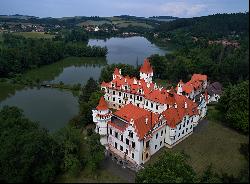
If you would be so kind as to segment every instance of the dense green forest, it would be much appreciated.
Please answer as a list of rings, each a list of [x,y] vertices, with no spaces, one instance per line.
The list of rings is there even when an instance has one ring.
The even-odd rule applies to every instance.
[[[159,26],[155,28],[154,32],[159,32],[160,36],[167,36],[174,37],[181,34],[185,34],[185,37],[191,36],[200,38],[201,37],[208,39],[226,38],[230,36],[235,39],[239,38],[243,36],[248,35],[249,25],[249,12],[245,13],[241,13],[223,14],[218,14],[206,16],[190,18],[186,18],[176,19],[175,21],[167,22],[162,22]],[[181,38],[175,38],[180,39]]]
[[[38,124],[24,117],[23,113],[19,108],[5,106],[0,112],[0,139],[1,143],[0,162],[0,181],[13,183],[20,182],[50,182],[54,181],[57,175],[66,172],[73,176],[78,174],[82,168],[88,168],[89,173],[95,173],[98,168],[100,161],[102,161],[104,157],[104,148],[100,143],[100,139],[99,135],[90,131],[84,136],[78,128],[69,125],[65,127],[53,134],[49,134],[47,130],[40,128]]]
[[[69,31],[64,32],[53,39],[35,39],[27,38],[20,36],[9,34],[3,34],[3,42],[0,48],[0,77],[4,77],[13,76],[14,74],[21,73],[31,68],[38,67],[44,65],[50,64],[56,62],[61,59],[70,56],[74,56],[83,57],[81,56],[90,57],[102,57],[106,56],[107,52],[107,48],[105,46],[104,48],[96,46],[87,46],[88,37],[82,30],[78,29],[74,29]]]

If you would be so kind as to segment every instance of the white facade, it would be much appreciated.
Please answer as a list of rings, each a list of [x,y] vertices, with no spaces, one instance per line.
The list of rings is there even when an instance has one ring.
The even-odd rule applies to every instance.
[[[116,109],[118,111],[128,104],[132,104],[137,107],[159,115],[158,123],[155,124],[142,139],[138,134],[139,130],[135,125],[133,120],[127,121],[123,118],[116,115],[107,116],[111,111],[101,111],[93,110],[93,121],[96,122],[96,130],[99,134],[107,136],[107,150],[111,152],[123,160],[127,160],[132,163],[138,165],[146,163],[150,158],[154,154],[164,146],[171,148],[193,133],[194,126],[197,126],[198,122],[206,116],[207,108],[207,102],[203,93],[207,86],[207,80],[202,81],[200,88],[192,91],[188,94],[184,93],[182,88],[185,83],[180,82],[177,87],[177,94],[172,90],[165,90],[152,83],[153,71],[152,73],[148,72],[140,72],[140,80],[123,77],[121,74],[121,70],[115,69],[113,76],[113,80],[109,83],[102,83],[101,87],[104,93],[104,98],[109,108]],[[174,119],[174,125],[167,120],[172,121],[171,116],[172,111],[168,111],[169,108],[171,110],[176,109],[176,113],[172,116],[178,116],[179,119]],[[187,102],[192,105],[188,106],[186,101],[187,97],[188,98],[193,100]],[[111,116],[120,120],[113,122]],[[180,116],[178,108],[185,108],[186,110],[182,109]],[[105,118],[100,119],[98,115],[105,115]],[[147,65],[144,69],[146,71],[150,71]],[[148,124],[146,118],[142,123]],[[119,127],[122,123],[126,128]],[[128,112],[125,113],[136,113],[132,111]],[[169,97],[169,101],[164,100]],[[177,106],[177,101],[178,99],[178,104],[182,104]],[[176,102],[172,102],[173,98]],[[118,122],[118,126],[114,124]],[[195,105],[195,99],[197,104]],[[163,113],[170,112],[167,114]]]

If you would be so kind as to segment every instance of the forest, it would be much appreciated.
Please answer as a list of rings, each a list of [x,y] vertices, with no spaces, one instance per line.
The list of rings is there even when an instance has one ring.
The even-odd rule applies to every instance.
[[[33,39],[15,35],[11,34],[3,34],[3,41],[0,48],[0,77],[8,77],[16,75],[14,74],[22,73],[27,70],[36,67],[38,67],[56,62],[63,58],[70,56],[84,57],[105,57],[107,53],[107,47],[87,46],[88,37],[85,32],[79,29],[74,29],[65,31],[51,40],[49,39]]]

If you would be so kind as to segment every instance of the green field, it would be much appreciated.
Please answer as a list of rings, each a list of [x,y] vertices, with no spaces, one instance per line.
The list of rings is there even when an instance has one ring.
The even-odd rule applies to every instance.
[[[130,26],[130,25],[133,26],[137,27],[150,28],[150,29],[153,28],[151,25],[141,22],[135,21],[128,21],[120,19],[113,19],[112,22],[112,24],[116,25],[118,28],[122,28]]]
[[[18,33],[14,33],[12,34],[18,35],[25,36],[23,37],[30,38],[36,38],[40,39],[39,38],[51,39],[55,36],[54,35],[46,34],[43,32],[16,32]]]
[[[98,26],[102,25],[106,23],[107,24],[111,24],[115,25],[119,28],[123,28],[127,27],[131,25],[132,26],[147,28],[154,28],[150,25],[142,22],[136,21],[130,21],[124,20],[120,18],[116,17],[108,17],[106,18],[110,20],[111,21],[100,20],[102,21],[97,21],[89,20],[79,23],[78,26],[88,26],[86,25]]]
[[[171,150],[166,148],[162,148],[158,153],[153,156],[149,163],[155,162],[160,154],[165,150],[170,151],[183,151],[190,156],[190,164],[195,170],[200,175],[211,162],[214,168],[218,173],[225,172],[234,176],[238,175],[243,166],[247,163],[243,155],[239,153],[240,143],[247,143],[249,139],[248,136],[243,135],[227,127],[226,127],[216,120],[219,115],[217,110],[213,109],[215,108],[210,105],[208,113],[209,114],[207,118],[209,122],[205,125],[201,126],[199,131],[194,133],[182,142],[178,144]]]
[[[111,24],[111,22],[107,21],[104,20],[100,21],[87,20],[87,21],[82,22],[76,25],[81,26],[86,26],[90,25],[95,26],[99,26],[105,24]]]

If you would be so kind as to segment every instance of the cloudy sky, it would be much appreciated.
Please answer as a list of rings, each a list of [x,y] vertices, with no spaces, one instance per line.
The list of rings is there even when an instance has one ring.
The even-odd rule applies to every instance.
[[[223,13],[244,12],[249,11],[249,0],[0,0],[0,14],[6,14],[8,15],[15,14],[32,15],[42,17],[53,17],[76,16],[100,16],[127,15],[144,16],[146,17],[156,15],[165,15],[183,17],[190,17],[206,15],[217,13]]]

